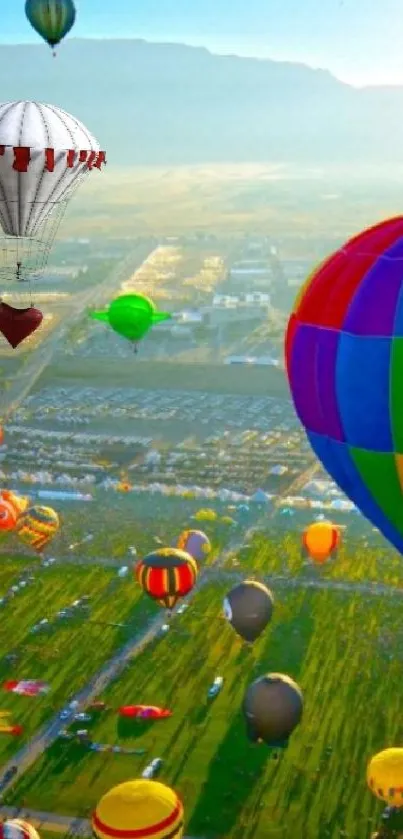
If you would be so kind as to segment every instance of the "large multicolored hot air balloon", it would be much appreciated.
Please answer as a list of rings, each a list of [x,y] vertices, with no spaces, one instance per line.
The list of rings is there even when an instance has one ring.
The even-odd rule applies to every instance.
[[[367,783],[374,795],[388,804],[394,807],[403,807],[403,748],[397,747],[395,748],[389,748],[378,753],[372,757],[367,766]]]
[[[398,550],[403,553],[403,273],[403,216],[384,221],[356,236],[318,267],[308,279],[298,297],[289,321],[286,336],[286,365],[294,405],[314,452],[340,488]]]
[[[180,535],[177,542],[177,546],[180,550],[184,550],[199,562],[206,558],[211,550],[211,544],[206,534],[199,530],[185,530]]]
[[[92,817],[92,827],[94,835],[99,839],[116,839],[116,837],[142,839],[182,839],[183,833],[184,811],[182,803],[174,791],[165,785],[156,781],[141,779],[137,779],[123,783],[109,790],[100,800]]]
[[[48,44],[53,50],[70,31],[74,24],[76,16],[76,11],[73,0],[26,0],[25,11],[27,17],[32,27]]]
[[[302,542],[303,552],[310,556],[315,563],[322,564],[335,555],[339,546],[341,537],[339,529],[329,521],[321,521],[310,524],[304,531],[302,535]]]
[[[175,548],[165,547],[152,552],[137,563],[135,571],[137,579],[144,591],[161,605],[171,610],[179,599],[191,591],[196,581],[198,572],[197,563],[188,553]]]
[[[17,522],[16,530],[21,541],[35,549],[37,552],[41,552],[55,535],[59,529],[60,523],[58,515],[52,508],[39,505],[35,505],[28,508],[19,518]]]

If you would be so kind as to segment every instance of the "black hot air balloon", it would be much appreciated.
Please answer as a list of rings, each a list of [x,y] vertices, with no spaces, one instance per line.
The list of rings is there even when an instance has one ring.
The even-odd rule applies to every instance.
[[[225,616],[235,630],[245,641],[252,643],[261,635],[271,619],[273,611],[274,599],[270,590],[264,585],[258,582],[246,580],[233,588],[224,599],[223,607]]]
[[[277,673],[271,673],[257,679],[248,687],[244,698],[243,709],[246,721],[248,738],[253,742],[263,741],[269,746],[275,748],[285,747],[291,734],[300,721],[303,713],[303,699],[301,691],[296,682],[286,675]]]

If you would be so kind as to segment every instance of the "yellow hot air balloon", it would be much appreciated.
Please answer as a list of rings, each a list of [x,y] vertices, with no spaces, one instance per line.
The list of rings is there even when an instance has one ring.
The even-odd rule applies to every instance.
[[[52,508],[39,505],[35,505],[28,508],[19,518],[17,522],[16,530],[21,541],[35,549],[37,552],[41,552],[48,543],[56,534],[60,526],[59,518],[57,513]]]
[[[100,800],[92,817],[92,827],[94,835],[100,839],[116,839],[116,837],[136,837],[136,839],[182,839],[184,814],[183,805],[174,790],[159,782],[143,779],[137,779],[120,784],[108,791]]]
[[[372,757],[367,766],[367,782],[369,787],[375,796],[393,807],[403,807],[403,748],[399,747],[385,749]]]

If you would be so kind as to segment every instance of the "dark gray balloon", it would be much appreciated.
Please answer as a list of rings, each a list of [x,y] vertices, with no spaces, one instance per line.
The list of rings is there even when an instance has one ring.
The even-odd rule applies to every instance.
[[[225,598],[223,606],[225,616],[239,635],[248,642],[253,642],[261,635],[271,619],[274,605],[274,599],[270,590],[261,583],[254,581],[244,581],[232,589]]]
[[[291,734],[300,721],[303,713],[303,698],[299,686],[287,675],[276,673],[271,673],[259,678],[249,686],[244,697],[243,708],[246,722],[248,738],[253,742],[260,740],[264,741],[268,746],[277,747],[285,746]]]

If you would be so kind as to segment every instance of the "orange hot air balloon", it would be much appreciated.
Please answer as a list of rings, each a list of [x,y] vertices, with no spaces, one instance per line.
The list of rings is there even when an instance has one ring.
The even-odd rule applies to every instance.
[[[310,524],[304,531],[302,536],[303,554],[309,556],[316,564],[323,564],[331,557],[335,555],[340,544],[340,532],[337,526],[327,521],[321,521]]]
[[[9,490],[5,489],[0,492],[0,499],[5,501],[11,505],[15,510],[17,518],[28,508],[29,504],[29,499],[25,496],[21,496],[14,492]]]
[[[6,532],[14,530],[17,524],[18,514],[13,504],[7,501],[0,497],[0,531]]]

